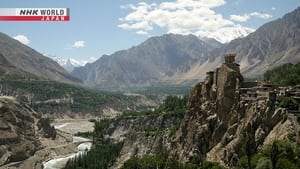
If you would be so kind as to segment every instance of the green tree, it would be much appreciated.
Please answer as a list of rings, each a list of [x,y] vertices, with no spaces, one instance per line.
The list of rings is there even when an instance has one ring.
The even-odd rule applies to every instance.
[[[253,156],[256,153],[257,147],[255,140],[254,128],[251,126],[247,128],[243,133],[242,141],[243,145],[242,147],[243,147],[244,152],[247,157],[247,165],[248,169],[252,169],[251,160]]]
[[[269,81],[274,84],[287,85],[295,85],[300,84],[300,63],[295,64],[287,63],[289,64],[285,64],[271,70],[267,71],[264,75],[264,79],[265,81]]]
[[[270,157],[272,165],[272,169],[275,169],[276,165],[277,162],[280,154],[278,142],[276,141],[274,141],[272,145],[270,153]]]
[[[284,98],[280,103],[279,106],[285,108],[289,109],[290,110],[297,110],[299,109],[299,105],[297,101],[295,99],[288,97]]]

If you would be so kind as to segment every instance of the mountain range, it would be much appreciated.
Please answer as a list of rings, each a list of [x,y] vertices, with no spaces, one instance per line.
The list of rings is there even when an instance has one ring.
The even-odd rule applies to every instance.
[[[188,81],[198,81],[205,78],[205,72],[211,70],[223,63],[223,56],[228,53],[237,53],[236,59],[244,76],[252,78],[261,76],[267,70],[288,62],[294,63],[300,61],[300,7],[292,12],[287,14],[281,18],[263,25],[254,32],[245,37],[238,38],[226,44],[219,43],[215,40],[207,40],[196,37],[192,35],[187,36],[170,34],[157,37],[152,37],[139,45],[126,50],[122,50],[110,55],[105,55],[92,64],[86,64],[84,67],[76,68],[70,73],[74,76],[82,80],[86,84],[92,86],[124,87],[125,86],[144,86],[156,82],[184,83]]]
[[[84,67],[76,68],[70,73],[74,76],[85,82],[85,84],[95,86],[100,85],[110,87],[139,86],[144,86],[168,77],[171,77],[178,73],[184,73],[188,71],[193,63],[194,62],[207,60],[208,53],[215,48],[222,46],[222,44],[212,39],[206,41],[206,42],[193,35],[183,36],[184,35],[167,34],[159,37],[152,37],[139,45],[126,50],[119,51],[111,55],[105,55],[103,56],[95,62],[90,64],[86,64]]]
[[[80,60],[72,58],[67,58],[67,59],[55,56],[53,56],[45,54],[45,56],[46,56],[57,62],[57,63],[69,72],[73,71],[76,67],[81,67],[90,62],[85,60]]]
[[[283,64],[286,63],[296,63],[300,62],[300,6],[292,12],[287,14],[281,18],[265,24],[246,37],[236,39],[225,45],[220,48],[216,49],[209,53],[210,57],[204,62],[200,61],[194,64],[192,69],[180,77],[185,80],[192,79],[200,79],[204,77],[203,70],[211,70],[223,62],[223,55],[227,53],[236,53],[237,55],[236,61],[240,64],[241,72],[247,77],[254,78],[260,76],[268,70]]]
[[[63,60],[56,58],[56,62],[31,48],[0,32],[0,73],[28,74],[51,80],[70,83],[77,83],[83,81],[85,85],[110,89],[132,87],[139,87],[148,86],[154,83],[173,83],[180,84],[202,80],[205,76],[205,72],[211,70],[223,63],[223,56],[228,53],[236,53],[237,57],[236,60],[240,65],[241,71],[245,77],[254,78],[260,76],[267,70],[288,62],[293,63],[300,62],[300,7],[281,18],[263,25],[254,32],[245,37],[238,38],[226,44],[223,44],[214,39],[202,38],[191,35],[183,36],[185,35],[168,34],[150,38],[139,45],[126,50],[117,51],[111,55],[104,55],[96,61],[92,63],[79,62],[73,59]],[[69,74],[65,69],[70,70],[80,65]],[[57,62],[64,66],[64,70]]]
[[[57,63],[51,59],[46,57],[40,53],[5,34],[0,33],[0,66],[1,74],[12,74],[33,75],[42,78],[57,81],[69,83],[77,83],[81,81],[72,76],[64,69]]]

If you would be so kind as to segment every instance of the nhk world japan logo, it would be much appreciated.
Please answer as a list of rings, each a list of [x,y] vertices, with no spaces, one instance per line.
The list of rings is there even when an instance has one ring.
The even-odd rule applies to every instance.
[[[0,8],[0,21],[69,21],[70,19],[70,12],[69,8]]]

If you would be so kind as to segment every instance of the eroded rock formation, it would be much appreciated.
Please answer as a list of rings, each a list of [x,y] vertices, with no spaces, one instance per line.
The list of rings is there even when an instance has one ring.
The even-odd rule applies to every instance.
[[[182,116],[177,114],[164,114],[160,115],[156,115],[140,117],[132,118],[119,118],[112,123],[106,132],[106,136],[118,142],[120,141],[124,141],[123,147],[120,153],[119,157],[112,168],[120,168],[124,162],[128,160],[132,157],[142,157],[147,155],[151,155],[165,152],[169,152],[171,147],[171,141],[173,138],[175,133],[172,134],[172,130],[176,129],[182,118]]]
[[[0,166],[8,163],[20,161],[24,160],[29,157],[33,155],[39,148],[40,144],[39,140],[36,138],[35,121],[35,115],[29,107],[23,106],[18,103],[11,98],[0,97]]]
[[[292,128],[290,121],[283,117],[287,114],[284,109],[276,108],[274,98],[269,97],[264,99],[259,99],[250,101],[240,99],[238,90],[243,82],[243,76],[240,74],[239,65],[234,62],[235,54],[230,54],[225,56],[225,62],[214,72],[208,72],[206,80],[204,82],[197,84],[191,92],[190,95],[187,111],[176,134],[176,138],[173,141],[171,149],[171,155],[177,158],[182,162],[190,161],[197,156],[207,160],[217,162],[225,166],[234,166],[242,154],[241,149],[243,132],[250,131],[254,134],[258,149],[267,144],[269,144],[276,139],[281,139],[285,138],[288,132]],[[279,128],[285,128],[285,132],[280,131]]]

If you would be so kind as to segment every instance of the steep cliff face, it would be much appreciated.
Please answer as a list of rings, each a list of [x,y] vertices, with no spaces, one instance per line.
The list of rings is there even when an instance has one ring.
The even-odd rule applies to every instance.
[[[40,143],[36,137],[35,122],[35,118],[33,113],[29,107],[22,106],[12,99],[10,98],[0,97],[0,166],[7,163],[21,161],[31,156],[39,149]]]
[[[208,72],[205,82],[197,84],[191,92],[190,95],[187,111],[176,134],[176,138],[172,141],[171,154],[176,157],[181,161],[186,162],[191,160],[196,156],[200,156],[205,159],[219,163],[225,166],[234,166],[241,155],[242,155],[243,133],[250,131],[254,136],[259,149],[264,145],[272,143],[276,139],[284,139],[292,128],[290,121],[286,117],[287,113],[284,109],[276,108],[276,101],[271,92],[267,93],[267,97],[258,98],[250,100],[240,98],[239,90],[243,82],[243,78],[240,73],[238,65],[234,63],[234,55],[226,55],[224,64],[214,72]],[[278,129],[284,127],[284,132]]]
[[[134,156],[141,157],[147,155],[151,155],[170,151],[171,144],[170,143],[174,136],[174,132],[178,126],[183,116],[176,114],[162,114],[160,115],[153,115],[140,117],[130,118],[119,118],[113,122],[110,126],[106,131],[107,137],[111,138],[116,141],[124,141],[123,147],[120,153],[120,155],[116,162],[112,168],[120,168],[123,164],[127,160]]]

